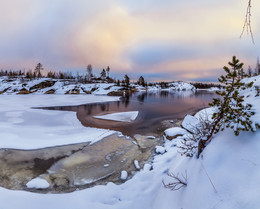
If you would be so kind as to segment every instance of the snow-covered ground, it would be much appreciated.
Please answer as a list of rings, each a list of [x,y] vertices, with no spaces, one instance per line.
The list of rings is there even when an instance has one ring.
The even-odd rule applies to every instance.
[[[147,164],[131,179],[120,185],[109,183],[104,186],[97,186],[84,190],[66,194],[38,194],[21,191],[11,191],[0,187],[0,208],[7,209],[25,209],[58,208],[69,209],[74,208],[79,209],[83,208],[104,209],[179,209],[260,209],[260,201],[259,197],[260,191],[260,132],[259,130],[254,133],[249,132],[241,133],[238,137],[234,136],[233,131],[227,128],[226,130],[215,135],[212,141],[203,152],[203,157],[199,159],[181,156],[176,146],[181,141],[181,136],[171,141],[166,140],[164,147],[165,151],[155,157],[152,166]],[[260,123],[260,96],[255,97],[257,91],[253,88],[244,92],[247,102],[251,103],[256,113],[252,118],[256,122]],[[166,184],[174,182],[174,179],[167,175],[169,172],[182,178],[188,184],[176,191],[173,191],[165,188],[162,184],[162,179]],[[181,129],[175,130],[173,129],[167,132],[171,136],[175,132],[179,133]],[[254,85],[260,85],[260,77],[250,79],[257,79]],[[19,114],[11,113],[16,117],[15,122]],[[0,106],[1,114],[5,113]],[[10,112],[16,111],[14,107]],[[16,98],[9,101],[15,102]],[[187,179],[185,179],[187,173]]]

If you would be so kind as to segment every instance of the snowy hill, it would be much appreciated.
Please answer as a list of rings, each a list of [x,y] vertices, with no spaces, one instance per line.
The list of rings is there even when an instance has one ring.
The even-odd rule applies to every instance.
[[[169,173],[180,176],[188,185],[184,186],[177,191],[173,191],[162,186],[161,187],[153,206],[154,209],[160,208],[161,209],[176,208],[199,209],[229,209],[233,208],[240,209],[256,209],[260,208],[260,201],[259,197],[260,191],[260,131],[253,132],[242,132],[239,136],[235,136],[231,129],[227,129],[214,136],[213,140],[206,148],[203,153],[203,157],[199,159],[195,157],[191,158],[181,156],[176,149],[172,148],[171,146],[180,142],[181,136],[174,141],[170,141],[166,142],[167,154],[173,156],[172,165],[169,169]],[[256,114],[254,115],[252,120],[257,123],[260,123],[260,97],[257,92],[256,88],[260,85],[260,76],[256,77],[244,79],[244,82],[254,81],[254,87],[242,92],[245,96],[245,103],[251,103]],[[176,179],[167,175],[163,179],[166,185],[170,183],[176,182]],[[187,172],[187,179],[184,178]]]

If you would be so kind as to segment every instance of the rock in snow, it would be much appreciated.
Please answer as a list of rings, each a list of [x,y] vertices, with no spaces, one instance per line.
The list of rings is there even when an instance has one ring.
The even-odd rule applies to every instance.
[[[182,136],[188,132],[184,129],[179,127],[173,127],[168,129],[167,129],[164,131],[165,135],[168,140],[171,140],[179,136]]]
[[[139,162],[136,160],[134,160],[134,164],[136,169],[139,170],[140,170]]]
[[[121,170],[121,174],[120,179],[122,180],[126,180],[128,176],[127,171],[123,170],[122,172]]]
[[[144,171],[150,171],[152,169],[152,165],[148,164],[145,164],[143,168]]]
[[[39,177],[38,177],[34,179],[33,179],[26,184],[27,188],[43,189],[45,189],[49,187],[50,185],[46,180]]]
[[[186,115],[181,125],[183,128],[191,132],[193,132],[195,128],[200,122],[196,117],[190,115]]]

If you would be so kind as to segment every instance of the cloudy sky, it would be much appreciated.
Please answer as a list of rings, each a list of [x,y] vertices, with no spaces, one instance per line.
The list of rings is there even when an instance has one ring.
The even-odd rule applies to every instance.
[[[0,0],[0,68],[9,69],[33,69],[37,63],[41,62],[46,69],[70,71],[84,70],[88,64],[92,64],[97,75],[103,67],[110,66],[112,75],[116,76],[128,74],[132,79],[142,75],[149,80],[181,80],[214,81],[223,72],[222,67],[235,55],[245,63],[245,69],[249,65],[254,67],[258,56],[260,56],[260,12],[256,9],[260,7],[260,1],[252,0],[252,26],[255,38],[255,46],[251,41],[250,36],[245,35],[239,39],[243,24],[247,5],[247,0],[145,0],[19,0]]]

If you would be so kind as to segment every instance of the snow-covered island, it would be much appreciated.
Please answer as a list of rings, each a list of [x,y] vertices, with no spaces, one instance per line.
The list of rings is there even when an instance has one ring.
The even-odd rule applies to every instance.
[[[28,79],[22,76],[15,77],[11,78],[7,76],[2,76],[0,79],[0,94],[6,95],[17,94],[56,94],[54,95],[69,94],[76,95],[80,94],[87,95],[85,94],[102,95],[119,96],[123,96],[126,89],[124,86],[115,83],[101,82],[84,83],[71,80],[62,79],[42,78]],[[130,83],[129,90],[134,92],[137,91],[153,91],[157,90],[170,91],[192,91],[196,88],[191,84],[179,81],[180,82],[171,82],[167,84],[167,87],[155,83],[148,85],[144,87],[138,84]]]
[[[193,116],[187,116],[182,124],[182,128],[178,127],[165,130],[165,144],[156,147],[158,155],[155,156],[152,162],[142,165],[135,160],[133,165],[138,171],[134,176],[123,183],[118,185],[110,182],[105,185],[97,185],[91,188],[64,194],[40,194],[23,191],[17,191],[0,188],[0,197],[1,207],[5,209],[26,209],[57,208],[67,209],[71,208],[116,209],[141,209],[145,208],[158,209],[186,208],[191,209],[208,209],[212,208],[223,209],[235,208],[240,209],[258,209],[260,205],[260,160],[260,131],[252,132],[243,132],[236,137],[231,129],[226,129],[214,136],[213,140],[204,150],[201,158],[182,156],[178,149],[182,139],[194,127],[194,123],[212,108],[201,111]],[[78,143],[87,141],[94,143],[103,137],[114,134],[123,137],[118,133],[108,130],[89,128],[90,133],[76,120],[75,113],[71,112],[48,111],[31,109],[31,106],[66,105],[73,104],[81,104],[89,102],[116,101],[119,97],[114,97],[87,95],[83,97],[79,95],[40,95],[36,92],[28,95],[9,95],[11,89],[5,90],[5,87],[1,87],[1,91],[6,91],[0,97],[0,130],[1,148],[14,148],[31,149],[64,144],[71,138],[76,139]],[[245,82],[254,81],[254,87],[240,92],[245,96],[245,102],[251,103],[256,114],[252,118],[253,122],[260,123],[260,97],[257,89],[260,85],[260,77],[245,78]],[[48,188],[49,182],[42,176],[36,176],[33,181],[28,181],[27,187],[33,188]],[[185,185],[174,191],[164,186],[175,182],[175,177],[180,178]],[[80,154],[77,158],[63,160],[62,166],[69,166],[73,163],[85,160]],[[118,177],[123,181],[129,177],[123,169]],[[41,136],[36,146],[33,141],[36,136]],[[112,164],[102,164],[104,169],[110,168]],[[31,121],[35,115],[44,119]],[[0,179],[2,181],[8,178],[8,173]],[[75,87],[72,87],[62,91],[63,94]],[[149,136],[147,140],[156,140]],[[54,172],[54,167],[49,173]],[[30,96],[30,104],[27,97]],[[44,94],[45,90],[39,93]],[[57,81],[54,85],[58,85]]]

